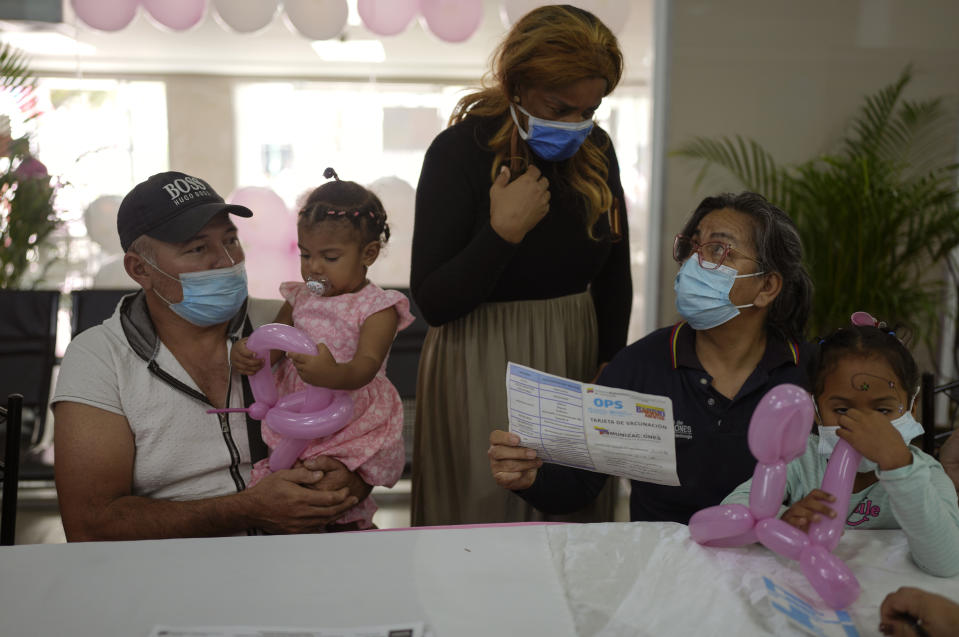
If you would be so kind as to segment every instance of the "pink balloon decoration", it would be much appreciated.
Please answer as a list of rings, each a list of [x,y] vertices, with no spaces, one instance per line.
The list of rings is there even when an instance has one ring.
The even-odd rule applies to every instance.
[[[482,0],[420,0],[420,10],[429,30],[436,36],[445,41],[454,43],[466,40],[478,29],[483,17],[483,5]]]
[[[207,7],[207,0],[139,0],[143,6],[154,20],[163,26],[175,31],[184,31],[197,25],[204,17]]]
[[[253,211],[253,216],[249,218],[233,217],[244,251],[248,276],[248,289],[251,296],[261,298],[278,298],[280,282],[289,281],[300,281],[301,277],[298,255],[296,227],[296,216],[277,193],[267,187],[240,187],[226,198],[227,203],[242,205]]]
[[[750,450],[760,463],[772,464],[781,459],[787,462],[803,454],[811,425],[814,421],[814,408],[807,391],[795,385],[784,384],[773,387],[765,394],[758,404],[751,418],[747,439]]]
[[[90,27],[103,31],[113,32],[123,29],[134,19],[140,0],[71,0],[71,5],[77,17]]]
[[[405,30],[416,13],[418,8],[418,0],[358,0],[357,9],[360,17],[367,29],[375,34],[385,36],[396,35]]]
[[[840,439],[828,461],[822,484],[822,490],[835,496],[836,500],[830,506],[839,514],[834,518],[821,517],[820,521],[811,523],[809,527],[809,535],[812,541],[831,551],[835,549],[842,534],[845,520],[857,471],[862,457],[860,453],[853,448],[848,441]]]
[[[749,502],[749,508],[755,519],[774,517],[778,512],[782,496],[785,490],[787,478],[787,466],[785,462],[780,461],[773,464],[765,464],[759,463],[754,471]]]
[[[717,507],[711,507],[699,511],[693,515],[690,521],[689,528],[692,539],[698,543],[709,546],[717,546],[716,542],[726,538],[735,537],[742,535],[750,531],[755,525],[755,520],[750,511],[746,506],[739,504],[732,504],[727,506]]]
[[[346,0],[284,0],[283,6],[288,22],[301,34],[311,40],[325,40],[338,37],[346,26],[348,15],[348,6]]]
[[[813,420],[814,408],[809,394],[795,385],[783,384],[772,388],[761,400],[751,418],[748,434],[749,448],[758,461],[754,472],[748,508],[740,504],[720,505],[698,511],[690,518],[689,527],[691,538],[702,545],[721,547],[741,546],[756,541],[787,558],[799,561],[803,573],[814,589],[831,608],[841,609],[855,601],[860,593],[860,585],[848,567],[831,553],[839,543],[856,473],[861,457],[846,441],[840,440],[828,462],[822,485],[823,490],[835,496],[836,500],[831,506],[839,515],[811,524],[808,535],[778,518],[777,514],[785,491],[787,463],[803,453]]]
[[[244,34],[254,33],[268,26],[273,20],[278,10],[278,0],[212,0],[216,11],[216,19],[234,32]]]
[[[263,421],[284,438],[270,455],[269,465],[272,472],[291,467],[312,439],[334,434],[347,425],[352,417],[353,405],[348,392],[331,390],[312,386],[279,399],[270,365],[266,364],[249,379],[255,401],[249,408],[249,413],[252,418]],[[278,350],[308,354],[316,354],[316,346],[303,332],[291,326],[277,323],[271,323],[256,329],[247,340],[247,347],[265,361],[269,361],[270,350]]]
[[[799,560],[803,551],[810,544],[809,535],[778,518],[771,517],[760,521],[756,525],[755,530],[758,541],[768,548],[790,559]]]
[[[812,543],[803,550],[800,557],[800,564],[801,570],[821,598],[834,609],[838,610],[848,606],[858,598],[861,591],[860,585],[848,566],[821,545]]]

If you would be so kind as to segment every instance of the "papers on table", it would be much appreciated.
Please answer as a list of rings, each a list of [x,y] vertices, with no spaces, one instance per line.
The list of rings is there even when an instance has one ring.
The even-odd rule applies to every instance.
[[[764,576],[763,581],[767,590],[769,604],[775,612],[787,618],[791,625],[807,633],[821,637],[859,637],[859,633],[849,613],[844,610],[822,609],[817,609],[815,605],[798,594]]]
[[[223,626],[181,627],[163,626],[155,626],[149,637],[424,637],[424,625],[421,621],[408,624],[404,624],[342,628],[304,628],[280,627]]]
[[[523,446],[535,449],[540,457],[547,462],[571,466],[641,481],[674,486],[679,486],[675,454],[674,423],[670,398],[591,384],[587,384],[548,374],[510,362],[506,377],[510,431],[520,436]]]

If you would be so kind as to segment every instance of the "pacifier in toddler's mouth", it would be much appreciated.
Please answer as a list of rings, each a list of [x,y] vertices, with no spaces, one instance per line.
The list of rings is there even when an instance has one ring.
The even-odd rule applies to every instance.
[[[317,279],[307,279],[306,284],[308,290],[315,295],[323,296],[331,290],[330,282],[324,277]]]

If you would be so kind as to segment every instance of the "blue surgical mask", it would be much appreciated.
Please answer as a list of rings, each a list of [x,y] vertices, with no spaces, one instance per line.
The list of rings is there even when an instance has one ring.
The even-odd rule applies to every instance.
[[[891,421],[892,426],[899,432],[906,444],[924,432],[922,425],[912,416],[911,407],[899,417]],[[819,425],[819,438],[818,453],[827,456],[831,455],[836,445],[840,439],[837,434],[839,427],[833,426],[825,426]],[[870,472],[878,469],[878,464],[870,459],[863,457],[860,462],[858,472]]]
[[[227,322],[238,312],[247,297],[247,279],[244,262],[237,263],[230,267],[194,272],[181,273],[178,278],[165,272],[149,260],[143,259],[163,275],[180,282],[184,299],[178,303],[172,303],[154,290],[159,298],[168,304],[171,310],[187,321],[197,326],[204,327]]]
[[[520,125],[514,109],[514,105],[510,103],[510,113],[517,127],[519,135],[529,146],[536,155],[548,161],[561,161],[572,157],[578,150],[589,134],[593,126],[593,120],[586,120],[582,122],[563,122],[541,119],[532,115],[521,106],[515,104],[515,108],[528,117],[528,131],[524,131]]]
[[[723,265],[711,270],[702,267],[694,254],[684,262],[677,275],[674,284],[677,309],[682,317],[696,330],[704,330],[714,328],[727,322],[739,314],[741,308],[751,307],[752,304],[736,306],[730,301],[729,292],[737,278],[747,278],[761,275],[765,272],[742,275],[738,275],[736,269]]]

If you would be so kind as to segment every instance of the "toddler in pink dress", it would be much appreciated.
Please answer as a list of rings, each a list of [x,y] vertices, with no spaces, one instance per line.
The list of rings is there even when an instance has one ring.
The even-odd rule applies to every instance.
[[[333,456],[370,485],[393,486],[400,477],[405,463],[402,403],[398,393],[385,374],[388,352],[397,331],[408,327],[415,318],[409,313],[409,300],[400,292],[382,289],[365,279],[367,268],[376,260],[381,246],[389,237],[385,211],[377,197],[361,185],[336,179],[312,191],[298,216],[298,234],[303,282],[285,282],[279,288],[285,302],[274,321],[295,326],[317,343],[317,356],[291,353],[280,361],[281,352],[273,352],[278,392],[282,396],[305,389],[306,384],[349,391],[353,402],[353,417],[347,426],[335,434],[311,441],[300,457]],[[327,530],[375,528],[371,520],[377,507],[369,496],[327,526]],[[245,345],[245,339],[232,348],[231,361],[242,374],[255,373],[263,363]],[[267,458],[254,465],[250,487],[271,473]],[[264,423],[261,436],[271,449],[275,448],[281,437]],[[331,168],[326,175],[336,177]]]

